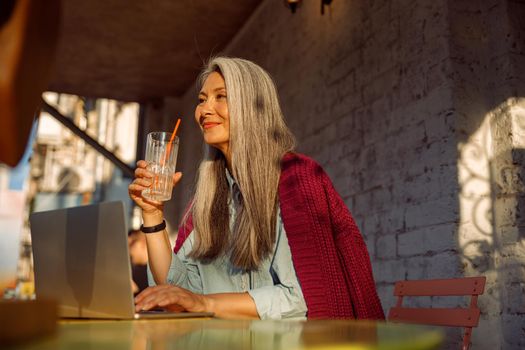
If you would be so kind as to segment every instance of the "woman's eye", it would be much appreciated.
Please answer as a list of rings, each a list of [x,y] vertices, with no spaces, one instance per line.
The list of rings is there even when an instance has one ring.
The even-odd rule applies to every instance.
[[[221,100],[219,99],[225,99],[226,97],[226,95],[220,94],[218,94],[217,97],[217,99]]]
[[[198,98],[198,104],[200,104],[204,103],[205,99],[203,98]]]

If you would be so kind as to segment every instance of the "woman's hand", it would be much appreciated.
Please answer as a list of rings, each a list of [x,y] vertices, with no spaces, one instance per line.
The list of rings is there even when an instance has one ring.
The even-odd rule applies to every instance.
[[[143,197],[142,192],[152,185],[154,174],[147,169],[148,162],[141,160],[137,162],[137,167],[135,171],[135,178],[132,183],[128,186],[128,192],[130,197],[142,210],[143,225],[146,227],[152,227],[160,224],[164,221],[163,206],[163,202],[149,200]],[[146,239],[149,265],[155,282],[159,284],[165,283],[169,270],[173,253],[171,247],[168,231],[165,229],[148,235],[147,234]],[[182,173],[178,172],[173,175],[173,185],[175,186],[181,179]]]
[[[135,297],[136,311],[145,310],[149,310],[156,307],[161,307],[174,312],[186,311],[191,312],[210,312],[210,300],[204,295],[196,294],[188,290],[172,285],[165,284],[147,288]]]
[[[137,163],[137,167],[135,170],[135,178],[132,183],[128,187],[128,192],[131,199],[143,210],[143,214],[154,216],[162,215],[163,207],[163,202],[152,201],[147,199],[142,196],[142,191],[150,187],[152,183],[153,175],[150,171],[147,170],[147,162],[143,160],[139,160]],[[178,183],[182,176],[182,172],[176,172],[173,177],[173,183],[174,187]]]
[[[202,295],[194,293],[181,287],[166,284],[145,288],[135,299],[136,311],[145,310],[149,310],[156,307],[161,307],[174,312],[186,311],[191,312],[212,312],[217,317],[231,319],[258,319],[259,317],[254,300],[247,292],[237,293],[222,293]]]

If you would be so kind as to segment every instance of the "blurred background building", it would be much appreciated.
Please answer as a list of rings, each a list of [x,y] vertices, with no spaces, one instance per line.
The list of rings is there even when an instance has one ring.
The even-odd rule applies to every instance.
[[[31,165],[31,176],[32,186],[35,190],[32,207],[34,211],[46,210],[68,206],[118,199],[129,201],[127,194],[128,176],[126,180],[120,170],[101,154],[46,112],[41,112]],[[138,103],[124,103],[113,100],[81,98],[73,95],[50,93],[45,93],[44,98],[88,135],[131,167],[133,167],[137,157],[137,146],[139,107]]]
[[[25,286],[33,279],[32,271],[31,244],[28,216],[30,212],[50,210],[107,201],[119,200],[124,202],[127,209],[130,229],[138,229],[140,222],[139,212],[131,204],[127,190],[131,177],[116,166],[108,159],[48,113],[42,111],[38,117],[36,131],[32,140],[32,154],[28,169],[29,175],[25,178],[23,186],[25,190],[23,223],[21,231],[21,248],[18,269],[19,288]],[[132,168],[137,158],[137,142],[140,106],[136,103],[126,103],[108,99],[83,98],[75,95],[48,92],[43,95],[45,101],[54,107],[89,137],[102,146]],[[17,291],[29,298],[32,291],[30,283],[27,291]]]

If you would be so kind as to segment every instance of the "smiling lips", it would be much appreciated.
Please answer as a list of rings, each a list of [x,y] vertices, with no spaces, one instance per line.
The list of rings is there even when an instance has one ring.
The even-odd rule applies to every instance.
[[[206,129],[212,128],[220,124],[221,123],[211,122],[206,122],[202,124],[203,128]]]

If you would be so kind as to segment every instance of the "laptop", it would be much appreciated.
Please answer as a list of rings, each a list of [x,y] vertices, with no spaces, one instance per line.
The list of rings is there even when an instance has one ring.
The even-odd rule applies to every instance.
[[[30,220],[35,279],[35,291],[37,299],[52,299],[58,302],[60,316],[70,318],[97,318],[120,319],[210,317],[212,313],[177,312],[157,311],[136,313],[134,307],[130,263],[124,205],[122,201],[113,201],[78,207],[39,212],[30,215]]]

